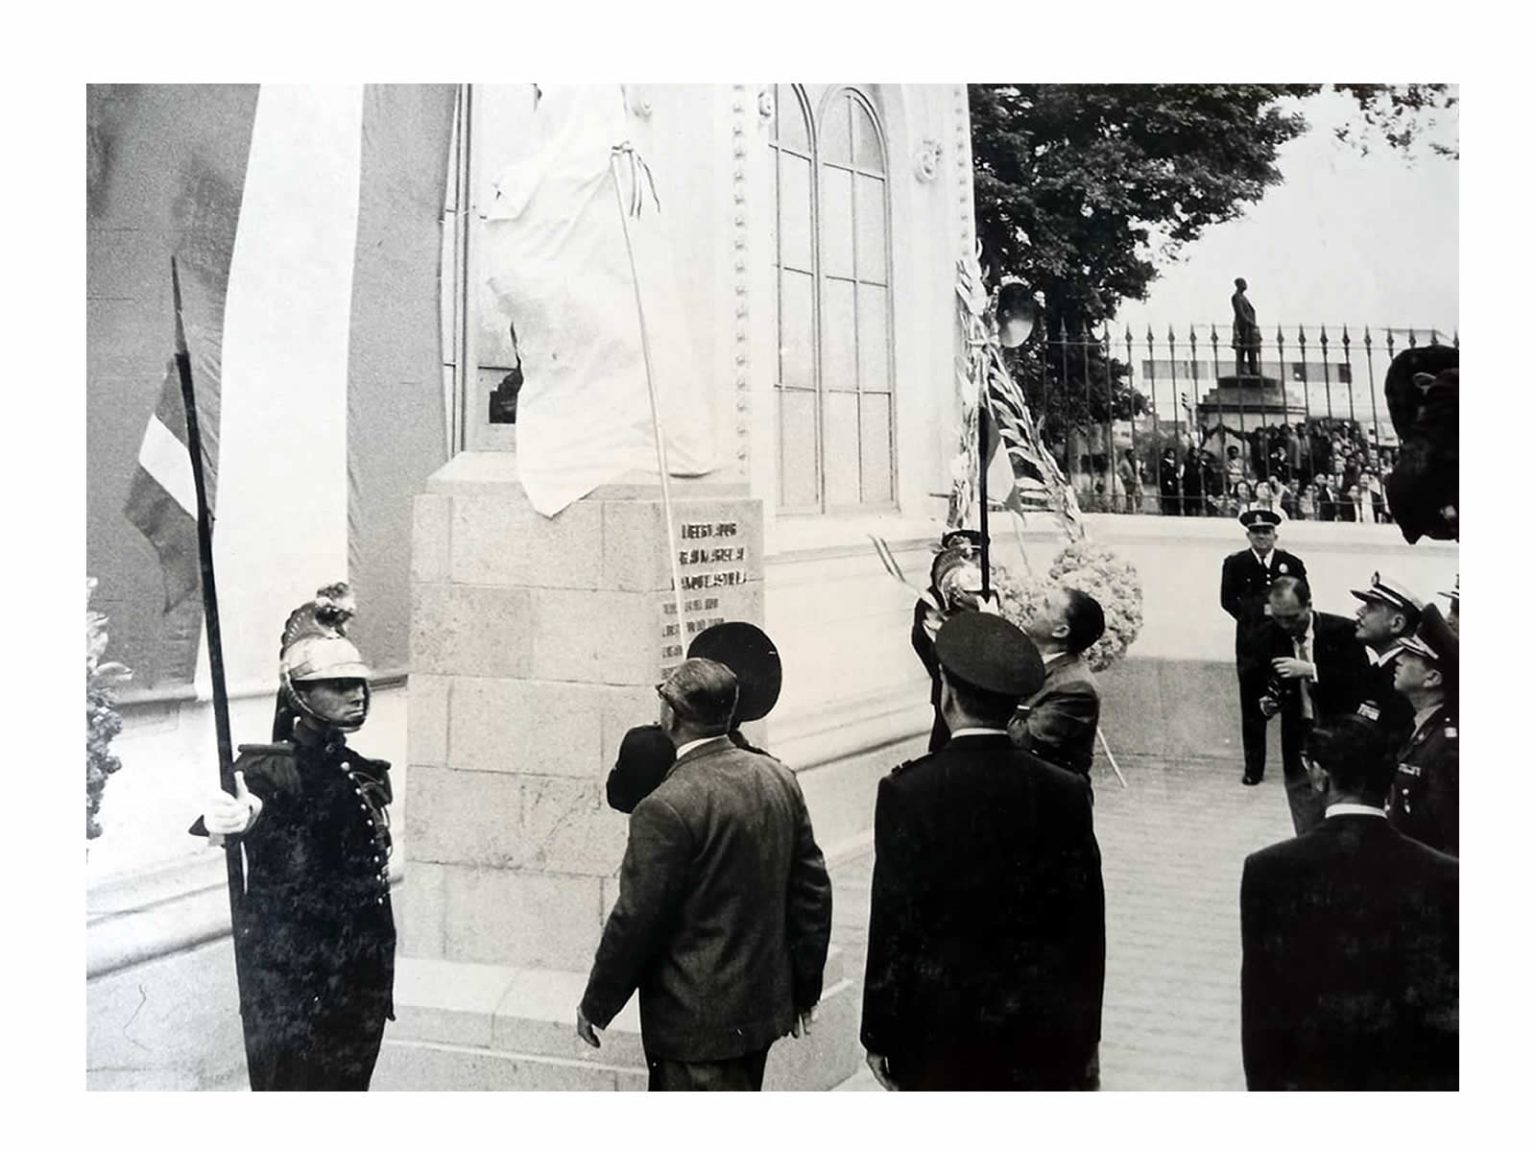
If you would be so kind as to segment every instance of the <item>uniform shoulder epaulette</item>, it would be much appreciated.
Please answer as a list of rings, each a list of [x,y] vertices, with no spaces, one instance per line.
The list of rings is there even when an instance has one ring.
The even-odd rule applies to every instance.
[[[918,764],[927,759],[927,756],[902,762],[892,769],[890,775],[894,776],[899,775],[909,770]]]
[[[261,756],[266,755],[294,755],[294,743],[285,741],[272,743],[255,743],[241,744],[237,746],[237,752],[241,755]]]

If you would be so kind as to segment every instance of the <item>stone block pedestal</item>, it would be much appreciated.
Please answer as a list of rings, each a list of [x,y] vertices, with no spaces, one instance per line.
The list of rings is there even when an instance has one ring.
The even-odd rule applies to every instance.
[[[403,1088],[612,1088],[645,1086],[634,1003],[615,1021],[600,1053],[585,1048],[574,1035],[574,1015],[607,915],[616,898],[628,818],[606,807],[602,788],[625,730],[657,718],[656,683],[682,658],[691,635],[723,619],[763,623],[762,514],[744,485],[671,481],[685,620],[678,628],[660,487],[652,478],[604,486],[550,520],[527,504],[510,453],[464,453],[435,474],[415,503],[412,575],[408,869],[398,913],[401,940],[396,1023],[388,1030],[376,1085]],[[831,1086],[851,1073],[858,1061],[854,997],[828,973],[827,1028],[847,1043],[826,1036],[796,1043],[804,1057],[771,1058],[768,1081],[782,1087]]]

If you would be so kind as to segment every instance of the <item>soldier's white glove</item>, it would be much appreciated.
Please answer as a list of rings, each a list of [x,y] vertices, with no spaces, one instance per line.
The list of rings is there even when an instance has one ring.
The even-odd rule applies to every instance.
[[[204,825],[209,834],[211,844],[220,844],[225,836],[243,834],[254,824],[262,809],[262,800],[247,790],[243,774],[237,771],[234,775],[236,792],[233,796],[223,790],[218,791],[203,814]]]

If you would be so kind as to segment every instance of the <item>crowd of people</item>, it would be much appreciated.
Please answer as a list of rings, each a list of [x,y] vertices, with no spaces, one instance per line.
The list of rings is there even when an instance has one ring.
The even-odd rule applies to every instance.
[[[1166,516],[1234,517],[1252,505],[1281,510],[1288,519],[1376,523],[1393,523],[1385,487],[1396,463],[1397,448],[1370,443],[1356,420],[1316,418],[1291,424],[1266,425],[1241,432],[1221,425],[1205,431],[1198,445],[1186,436],[1184,442],[1122,449],[1109,476],[1105,458],[1084,456],[1072,478],[1084,511],[1139,513],[1155,510]]]

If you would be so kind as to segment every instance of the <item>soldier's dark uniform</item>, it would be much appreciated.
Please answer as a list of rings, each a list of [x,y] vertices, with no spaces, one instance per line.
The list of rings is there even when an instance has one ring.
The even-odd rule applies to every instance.
[[[1433,604],[1424,610],[1418,634],[1403,641],[1403,649],[1438,669],[1446,688],[1446,698],[1419,724],[1398,755],[1398,768],[1388,801],[1388,819],[1392,826],[1406,835],[1451,856],[1459,856],[1459,735],[1457,725],[1457,686],[1459,671],[1459,638]]]
[[[1448,703],[1439,707],[1411,737],[1400,753],[1397,774],[1389,797],[1388,816],[1393,827],[1410,837],[1451,856],[1459,856],[1459,741],[1455,709]]]
[[[362,756],[348,746],[342,728],[315,714],[293,688],[295,681],[367,681],[367,670],[341,629],[351,610],[323,598],[328,592],[345,599],[347,589],[339,585],[291,615],[284,634],[281,693],[273,733],[292,737],[269,744],[242,746],[234,768],[261,805],[252,824],[234,836],[245,850],[246,878],[234,943],[239,972],[249,1078],[253,1090],[367,1090],[380,1048],[386,1020],[393,1018],[395,931],[389,887],[390,839],[388,809],[392,796],[388,762]],[[190,831],[207,834],[201,817]]]
[[[1269,588],[1279,576],[1306,577],[1306,567],[1298,557],[1277,547],[1270,552],[1267,565],[1260,561],[1251,548],[1227,556],[1223,563],[1220,594],[1221,607],[1236,621],[1235,643],[1246,781],[1258,782],[1265,772],[1267,719],[1258,706],[1269,685],[1271,653],[1261,639]],[[1273,527],[1279,524],[1279,516],[1266,510],[1250,510],[1240,518],[1245,528],[1265,523]]]
[[[1394,688],[1395,669],[1398,656],[1403,650],[1401,638],[1379,655],[1368,647],[1366,656],[1371,666],[1364,679],[1362,697],[1374,704],[1378,712],[1377,723],[1390,749],[1400,747],[1412,733],[1414,725],[1412,705]],[[1378,603],[1386,605],[1389,610],[1404,615],[1409,634],[1417,625],[1424,606],[1407,588],[1391,580],[1383,580],[1379,573],[1375,573],[1368,588],[1351,590],[1351,595],[1365,604]]]
[[[256,824],[242,836],[247,862],[247,888],[238,938],[252,1090],[361,1090],[367,1087],[380,1047],[386,1019],[393,1018],[392,994],[396,935],[389,889],[388,861],[391,848],[386,807],[392,799],[388,763],[359,756],[339,736],[334,741],[243,746],[236,767],[264,805]]]

